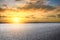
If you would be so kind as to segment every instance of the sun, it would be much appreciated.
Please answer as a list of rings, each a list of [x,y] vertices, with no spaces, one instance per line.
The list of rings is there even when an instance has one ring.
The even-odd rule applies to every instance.
[[[12,23],[24,23],[24,19],[19,17],[13,17],[11,20]]]
[[[14,17],[12,18],[11,18],[10,22],[15,23],[20,23],[20,21],[19,17]]]
[[[20,21],[18,17],[14,17],[16,18],[13,18],[13,22],[18,23],[20,22],[18,21]]]

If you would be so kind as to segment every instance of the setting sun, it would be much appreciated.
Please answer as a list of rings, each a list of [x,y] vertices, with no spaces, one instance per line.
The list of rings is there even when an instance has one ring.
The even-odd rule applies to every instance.
[[[13,19],[14,24],[15,23],[19,23],[19,21],[20,21],[18,17],[14,18]]]

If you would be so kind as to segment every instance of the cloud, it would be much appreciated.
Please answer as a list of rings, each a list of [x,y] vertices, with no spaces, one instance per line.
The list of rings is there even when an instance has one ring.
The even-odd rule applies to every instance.
[[[6,10],[1,8],[0,7],[0,12],[4,12]]]
[[[15,7],[19,9],[19,8],[22,9],[41,9],[39,8],[50,10],[55,9],[56,8],[50,5],[49,4],[50,1],[48,0],[3,0],[5,1],[1,0],[0,1],[4,2],[2,3],[3,5],[2,6],[10,8],[8,7],[13,7],[11,8]],[[18,2],[17,3],[17,1],[18,1]]]
[[[14,0],[17,1],[23,1],[21,0]]]
[[[26,1],[25,5],[21,4],[24,6],[20,8],[25,9],[41,9],[39,8],[50,10],[55,9],[56,8],[50,5],[49,4],[49,0],[24,0]]]

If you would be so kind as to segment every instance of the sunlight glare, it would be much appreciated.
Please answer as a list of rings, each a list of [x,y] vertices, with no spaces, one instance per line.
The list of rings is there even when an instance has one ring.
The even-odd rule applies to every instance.
[[[22,20],[18,17],[15,17],[11,18],[10,22],[15,23],[20,23],[21,21]]]
[[[19,18],[15,17],[17,18],[13,18],[14,22],[17,23],[19,22]]]

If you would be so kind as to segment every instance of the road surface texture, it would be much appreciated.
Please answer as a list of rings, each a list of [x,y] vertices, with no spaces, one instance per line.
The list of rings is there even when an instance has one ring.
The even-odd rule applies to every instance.
[[[60,40],[60,23],[28,23],[26,24],[0,24],[0,40]]]

